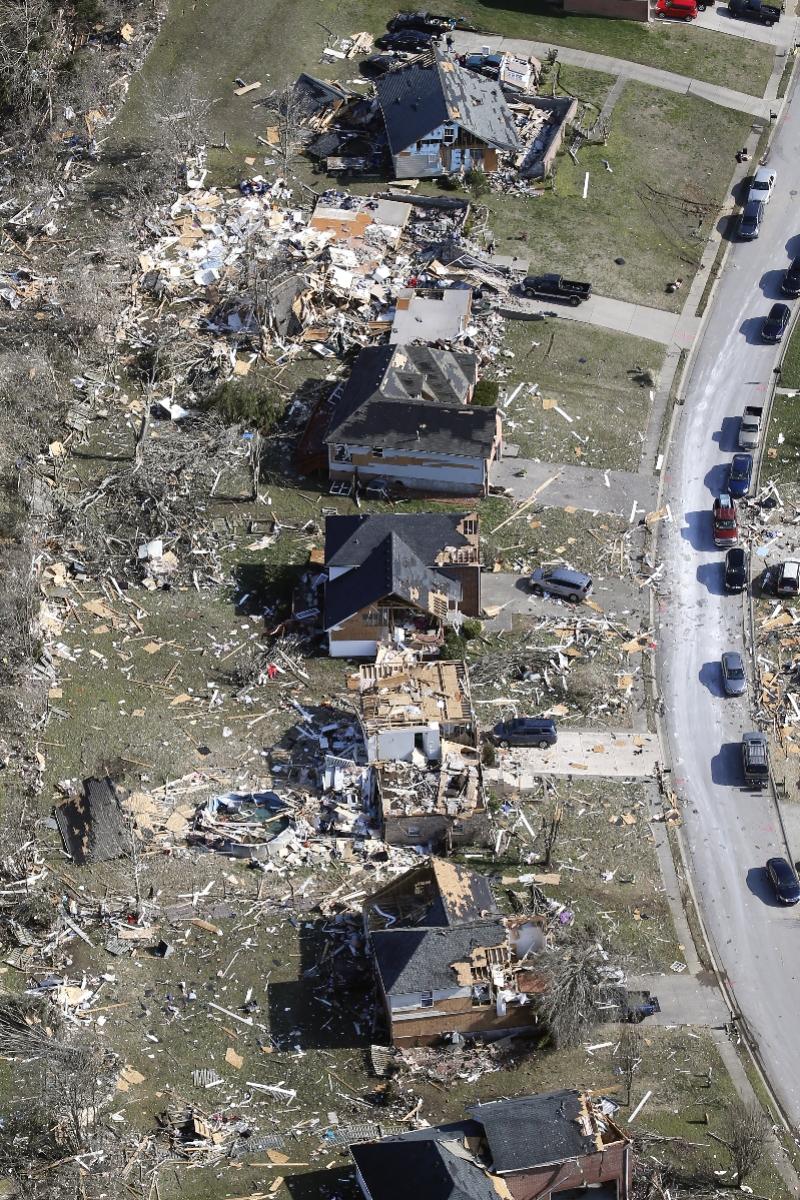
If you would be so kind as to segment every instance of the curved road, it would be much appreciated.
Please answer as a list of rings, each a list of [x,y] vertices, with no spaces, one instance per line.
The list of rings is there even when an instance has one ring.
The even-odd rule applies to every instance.
[[[724,595],[722,580],[724,552],[714,548],[709,510],[713,496],[725,486],[727,465],[736,446],[739,416],[745,404],[762,402],[780,351],[759,342],[760,320],[779,293],[776,285],[791,256],[800,254],[800,93],[795,89],[773,143],[769,162],[777,171],[777,183],[758,241],[733,245],[695,359],[670,456],[664,491],[675,521],[664,530],[661,547],[670,588],[660,603],[660,675],[676,789],[682,800],[693,878],[706,924],[775,1091],[791,1121],[800,1122],[800,916],[796,909],[781,909],[769,901],[762,870],[767,856],[784,851],[780,827],[770,794],[742,791],[738,742],[742,731],[754,727],[746,700],[722,698],[718,662],[724,649],[743,648],[744,609],[739,596]]]

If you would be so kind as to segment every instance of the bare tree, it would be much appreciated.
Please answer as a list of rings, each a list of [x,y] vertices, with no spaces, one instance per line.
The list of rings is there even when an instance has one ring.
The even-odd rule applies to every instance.
[[[626,1088],[626,1105],[630,1105],[633,1079],[642,1061],[643,1041],[641,1032],[635,1025],[627,1025],[622,1032],[616,1056],[618,1067]]]
[[[741,1186],[763,1160],[772,1132],[772,1123],[769,1116],[756,1101],[746,1102],[738,1096],[723,1107],[721,1132],[713,1136],[725,1147],[729,1154],[737,1186]]]
[[[575,1045],[596,1016],[599,992],[604,980],[604,971],[606,956],[593,931],[586,929],[573,930],[564,943],[552,952],[546,989],[539,1003],[539,1010],[548,1028],[552,1042],[558,1047]]]
[[[44,112],[52,109],[52,89],[64,43],[63,14],[45,0],[0,0],[0,105],[5,109],[17,133],[31,132]]]
[[[540,831],[543,847],[542,856],[540,863],[546,870],[550,869],[554,849],[558,837],[563,816],[563,808],[558,802],[549,816],[543,816]]]
[[[265,102],[273,115],[278,138],[278,144],[275,149],[281,173],[285,177],[292,175],[294,167],[300,157],[304,145],[308,139],[309,133],[304,123],[308,113],[308,107],[301,93],[293,82],[289,82]]]
[[[145,103],[145,116],[149,127],[148,134],[147,154],[169,164],[176,174],[188,155],[208,142],[208,118],[215,102],[205,96],[199,78],[193,71],[186,69],[150,85]]]

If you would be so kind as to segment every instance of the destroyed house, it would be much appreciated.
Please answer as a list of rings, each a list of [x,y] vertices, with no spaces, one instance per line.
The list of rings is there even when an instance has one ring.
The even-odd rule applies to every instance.
[[[329,653],[337,657],[373,657],[380,643],[402,644],[423,653],[438,651],[446,624],[457,624],[462,616],[479,617],[481,610],[479,524],[477,514],[426,514],[333,516],[326,519],[323,626],[327,634]]]
[[[508,918],[496,916],[446,927],[392,928],[371,931],[369,942],[375,965],[376,982],[384,1005],[391,1043],[398,1046],[425,1045],[456,1034],[475,1035],[524,1030],[537,1022],[532,997],[544,991],[545,977],[535,964],[534,957],[546,944],[539,919],[526,917]]]
[[[449,850],[454,845],[482,842],[486,836],[487,818],[477,725],[472,707],[467,674],[463,663],[437,661],[366,666],[348,679],[348,687],[359,691],[361,721],[369,761],[376,764],[376,794],[384,840],[391,844]]]
[[[373,346],[362,349],[332,412],[326,437],[329,477],[340,485],[371,484],[423,493],[436,493],[460,496],[488,494],[490,465],[501,452],[501,426],[497,408],[469,406],[477,379],[477,361],[473,354],[440,350],[423,344]]]
[[[462,67],[445,53],[434,50],[380,77],[375,84],[392,160],[395,177],[399,179],[436,177],[475,168],[490,172],[498,166],[498,151],[516,151],[520,147],[514,119],[499,84]]]
[[[376,929],[416,927],[448,927],[460,923],[476,921],[495,914],[497,910],[489,879],[458,864],[439,858],[430,858],[390,881],[366,899],[363,908],[366,935]]]
[[[593,1200],[627,1200],[631,1179],[631,1140],[604,1111],[605,1104],[578,1090],[564,1090],[477,1105],[467,1110],[469,1120],[422,1129],[350,1146],[359,1185],[367,1200],[405,1200],[410,1177],[420,1200],[556,1200],[578,1200],[579,1196]]]

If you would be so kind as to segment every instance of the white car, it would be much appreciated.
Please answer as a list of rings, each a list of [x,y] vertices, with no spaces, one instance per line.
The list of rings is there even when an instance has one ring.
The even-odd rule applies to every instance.
[[[776,170],[762,166],[754,174],[746,202],[757,201],[768,202],[772,195],[776,181]]]

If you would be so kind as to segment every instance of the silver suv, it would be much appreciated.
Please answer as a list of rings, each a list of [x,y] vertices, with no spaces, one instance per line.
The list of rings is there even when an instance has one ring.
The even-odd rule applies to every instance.
[[[549,571],[538,567],[530,577],[530,587],[533,594],[541,596],[546,592],[556,596],[563,597],[575,603],[585,599],[589,596],[592,590],[593,582],[591,576],[581,572],[565,568],[555,568]]]

